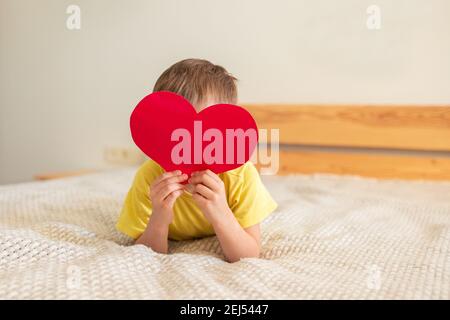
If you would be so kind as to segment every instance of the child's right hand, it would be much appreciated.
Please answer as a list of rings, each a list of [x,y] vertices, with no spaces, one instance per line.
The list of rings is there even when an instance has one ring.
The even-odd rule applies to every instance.
[[[173,206],[176,200],[183,192],[184,186],[180,183],[188,179],[187,174],[183,174],[178,170],[164,173],[154,181],[150,187],[150,198],[153,208],[152,217],[158,222],[168,226],[173,221]]]

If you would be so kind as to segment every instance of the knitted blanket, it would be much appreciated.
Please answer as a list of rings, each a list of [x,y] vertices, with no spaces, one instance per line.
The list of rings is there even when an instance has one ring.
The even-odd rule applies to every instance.
[[[395,181],[324,175],[304,175],[284,177],[265,177],[263,180],[279,204],[279,209],[262,223],[262,254],[260,259],[250,258],[231,264],[224,261],[217,238],[213,237],[193,241],[171,242],[169,255],[158,254],[143,245],[132,245],[131,240],[117,232],[114,227],[126,192],[135,172],[129,169],[45,182],[25,183],[0,187],[0,298],[25,299],[324,299],[450,299],[450,183]]]

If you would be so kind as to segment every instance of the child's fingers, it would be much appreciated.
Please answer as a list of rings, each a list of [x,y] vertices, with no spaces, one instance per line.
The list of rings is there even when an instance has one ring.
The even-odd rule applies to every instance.
[[[194,181],[201,181],[200,184],[203,180],[205,175],[209,177],[215,182],[215,188],[213,189],[220,189],[217,187],[224,183],[223,182],[218,175],[211,171],[212,170],[206,169],[208,170],[198,171],[193,173],[191,177],[191,178],[196,177]],[[205,181],[210,181],[210,179],[208,178],[207,177]],[[201,180],[196,180],[196,179],[200,179]],[[200,178],[197,177],[202,177]]]
[[[156,198],[159,199],[164,199],[173,192],[179,190],[181,190],[181,192],[184,188],[184,186],[178,183],[172,183],[163,188],[162,187],[156,195]]]
[[[153,190],[153,194],[159,194],[161,190],[163,190],[172,184],[176,184],[182,182],[187,179],[187,175],[180,175],[182,176],[177,176],[168,178],[162,181],[156,185]]]
[[[160,182],[154,187],[158,189],[163,188],[168,185],[174,183],[179,183],[184,181],[188,179],[188,178],[187,174],[180,174],[182,175],[171,176],[160,181]]]
[[[204,185],[202,184],[199,184],[195,185],[195,193],[197,193],[203,196],[204,198],[211,199],[213,198],[215,193],[210,189]]]
[[[153,202],[162,201],[169,193],[179,189],[181,188],[182,190],[183,186],[183,185],[176,183],[171,183],[173,184],[163,185],[165,186],[158,185],[155,189],[151,189],[150,196],[150,200]]]
[[[211,170],[208,169],[204,171],[207,175],[214,179],[217,183],[221,183],[222,181],[218,175],[211,171]]]
[[[153,185],[155,185],[155,186],[162,181],[168,178],[181,175],[183,173],[179,170],[174,170],[176,171],[166,172],[165,172],[159,176],[159,177],[154,180]]]
[[[215,191],[218,191],[218,185],[216,181],[211,177],[205,173],[201,173],[193,176],[187,181],[192,184],[197,184],[201,183],[205,185],[209,188]]]
[[[189,177],[185,174],[181,174],[181,175],[170,176],[160,181],[155,185],[152,186],[153,191],[154,193],[158,193],[161,189],[166,187],[168,185],[174,183],[179,183],[184,181]]]
[[[173,206],[176,200],[183,192],[182,190],[177,190],[169,194],[166,198],[166,200],[167,202],[170,207],[174,207]]]
[[[207,170],[196,171],[191,174],[191,176],[202,175],[202,174],[206,174],[212,177],[216,182],[222,181],[219,176],[210,170],[209,169],[205,169]]]
[[[155,194],[155,198],[160,200],[164,200],[168,195],[175,191],[184,189],[184,187],[182,184],[176,183],[172,183],[162,188]]]
[[[195,202],[201,206],[205,204],[205,200],[206,201],[208,200],[200,194],[198,193],[193,193],[192,197]]]

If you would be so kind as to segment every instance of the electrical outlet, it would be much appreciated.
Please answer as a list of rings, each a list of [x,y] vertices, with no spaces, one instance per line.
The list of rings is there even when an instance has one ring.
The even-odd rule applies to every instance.
[[[136,148],[126,147],[106,147],[104,151],[104,159],[108,164],[117,165],[137,165],[143,162],[144,158],[143,154],[140,150]]]

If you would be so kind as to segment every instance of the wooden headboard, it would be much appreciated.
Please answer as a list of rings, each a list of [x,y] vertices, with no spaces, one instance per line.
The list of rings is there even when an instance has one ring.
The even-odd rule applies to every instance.
[[[271,105],[247,104],[243,105],[254,117],[260,129],[279,129],[280,139],[280,159],[279,174],[300,173],[320,173],[349,174],[381,178],[450,180],[450,106],[347,106],[293,105],[275,104]]]

